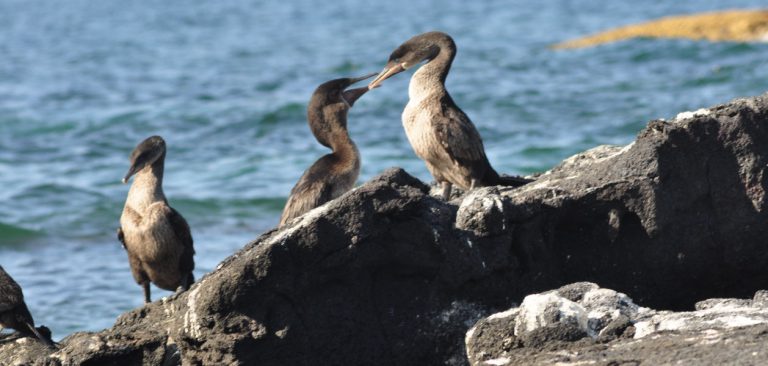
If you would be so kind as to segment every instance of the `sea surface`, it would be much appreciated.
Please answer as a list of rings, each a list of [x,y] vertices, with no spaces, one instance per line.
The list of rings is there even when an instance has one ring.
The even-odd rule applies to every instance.
[[[601,144],[629,144],[650,119],[672,118],[679,113],[762,93],[768,89],[768,44],[638,39],[581,50],[553,51],[547,47],[553,43],[617,26],[675,14],[766,5],[761,0],[619,1],[444,1],[390,0],[385,2],[224,0],[220,1],[0,0],[0,263],[21,285],[36,322],[51,328],[57,340],[74,331],[92,331],[110,327],[119,314],[142,305],[142,290],[131,277],[125,252],[114,235],[129,186],[121,184],[132,148],[144,138],[157,134],[166,138],[168,148],[164,188],[170,202],[190,223],[197,253],[195,274],[198,279],[259,234],[275,226],[288,193],[305,168],[328,151],[314,140],[305,121],[305,106],[314,88],[326,80],[380,71],[392,50],[413,35],[430,30],[443,30],[453,36],[459,49],[447,85],[456,101],[473,120],[484,139],[489,160],[501,173],[524,174],[547,170],[570,155]],[[349,115],[349,129],[362,154],[361,184],[390,166],[399,166],[425,181],[432,180],[422,162],[415,157],[401,127],[400,114],[407,101],[408,71],[393,78],[359,100]],[[171,293],[153,287],[154,300]]]

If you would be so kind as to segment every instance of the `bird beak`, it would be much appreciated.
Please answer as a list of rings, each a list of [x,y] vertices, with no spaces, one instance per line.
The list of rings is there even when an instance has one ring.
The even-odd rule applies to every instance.
[[[349,81],[349,85],[351,85],[363,80],[365,80],[374,76],[378,75],[378,73],[372,73],[360,77],[354,78],[350,78]]]
[[[402,63],[389,67],[385,67],[376,79],[373,80],[368,86],[369,89],[373,89],[377,87],[385,80],[396,74],[401,72],[406,69]]]
[[[369,89],[366,85],[366,87],[357,88],[344,91],[342,94],[343,97],[350,107],[352,107],[357,99],[359,98],[369,90]]]
[[[125,184],[127,183],[131,176],[132,176],[138,171],[138,167],[136,165],[132,165],[129,170],[126,174],[122,179],[122,183]]]
[[[369,90],[368,87],[364,87],[346,90],[342,93],[343,100],[344,99],[351,108],[358,98],[359,98]],[[349,78],[349,85],[351,85],[358,82],[372,77],[377,75],[377,73],[372,73],[367,75],[355,78]]]

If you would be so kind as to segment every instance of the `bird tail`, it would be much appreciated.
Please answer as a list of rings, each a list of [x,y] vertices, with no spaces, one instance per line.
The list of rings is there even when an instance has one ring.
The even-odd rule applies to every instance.
[[[522,186],[535,180],[530,179],[519,176],[500,175],[498,180],[497,185],[515,187]]]
[[[44,337],[32,324],[28,323],[26,323],[26,325],[39,340],[47,346],[55,349],[56,347],[55,345],[50,338],[51,337]]]

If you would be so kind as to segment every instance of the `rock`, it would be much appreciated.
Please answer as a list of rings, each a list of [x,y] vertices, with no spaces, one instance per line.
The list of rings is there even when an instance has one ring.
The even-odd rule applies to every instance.
[[[470,365],[553,365],[562,363],[615,365],[630,364],[679,364],[720,365],[725,361],[729,364],[768,364],[768,352],[759,343],[768,340],[768,306],[761,301],[750,299],[710,299],[697,303],[697,311],[683,312],[659,311],[637,306],[624,294],[590,284],[580,283],[563,287],[557,290],[527,296],[519,308],[513,308],[480,320],[467,333],[465,340]],[[575,302],[566,298],[566,294],[573,294],[573,286],[587,291]],[[540,339],[536,342],[525,342],[525,338],[546,330],[550,337]],[[745,352],[740,352],[733,342],[738,342],[745,347]]]
[[[696,304],[696,311],[675,313],[669,312],[659,312],[649,317],[635,321],[635,338],[641,338],[654,333],[667,330],[682,331],[695,331],[700,332],[715,329],[724,329],[764,324],[768,324],[768,309],[763,302],[746,299],[709,299]]]
[[[633,25],[625,26],[557,44],[551,47],[557,49],[580,48],[593,46],[611,42],[641,37],[656,38],[678,38],[698,40],[742,42],[758,42],[768,40],[768,11],[760,10],[729,10],[708,13],[673,16]]]
[[[505,219],[504,202],[497,187],[482,187],[468,193],[461,202],[458,208],[456,219],[455,227],[462,230],[470,231],[477,237],[497,236],[502,234],[508,230],[507,223]]]
[[[600,288],[594,283],[581,282],[568,285],[555,290],[526,296],[521,305],[501,313],[494,314],[480,321],[468,331],[465,340],[469,361],[474,365],[486,365],[490,359],[492,364],[507,364],[524,363],[530,350],[543,351],[574,347],[569,344],[586,338],[589,344],[599,342],[607,342],[622,337],[626,329],[630,327],[635,319],[642,319],[650,316],[650,310],[638,306],[626,295],[612,290]]]
[[[0,365],[11,365],[15,366],[20,365],[52,365],[54,364],[40,357],[53,351],[42,343],[35,339],[30,337],[19,337],[18,332],[7,336],[0,335]]]
[[[534,346],[543,344],[551,340],[570,341],[582,338],[588,334],[588,321],[585,309],[576,303],[552,293],[527,295],[520,307],[519,313],[515,321],[514,333],[522,342],[525,346]]]
[[[766,237],[766,199],[768,152],[768,96],[763,95],[683,115],[672,121],[653,121],[626,147],[599,147],[570,158],[522,188],[487,187],[447,203],[429,194],[429,187],[400,169],[391,169],[336,200],[311,211],[284,228],[266,232],[201,279],[191,290],[122,314],[111,329],[93,333],[76,333],[61,340],[58,353],[39,352],[25,363],[57,365],[98,364],[249,364],[272,365],[356,364],[377,365],[466,364],[464,335],[477,320],[521,302],[525,296],[579,281],[589,281],[617,291],[601,289],[590,283],[571,284],[526,305],[531,314],[519,333],[500,319],[484,318],[475,329],[474,344],[492,344],[518,352],[544,352],[558,342],[606,348],[606,344],[669,326],[663,319],[628,322],[644,313],[640,305],[673,310],[691,309],[697,302],[710,298],[751,297],[757,290],[768,288]],[[28,345],[0,343],[0,360],[11,360]],[[745,343],[746,350],[756,345],[747,335],[731,329],[717,336]],[[689,341],[669,335],[671,345]],[[767,298],[763,293],[754,296],[753,305]],[[568,319],[567,328],[552,320],[556,318]],[[494,340],[496,329],[503,329],[503,337]],[[713,311],[711,319],[723,319]]]

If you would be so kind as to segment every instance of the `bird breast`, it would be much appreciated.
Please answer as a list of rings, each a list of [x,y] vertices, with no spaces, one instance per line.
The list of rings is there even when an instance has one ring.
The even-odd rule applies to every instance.
[[[439,78],[434,65],[429,63],[416,70],[409,83],[409,100],[402,114],[402,121],[407,137],[417,156],[429,163],[435,163],[445,159],[444,149],[438,140],[434,131],[433,121],[442,117],[442,107],[441,98],[447,93],[443,84]]]
[[[402,120],[406,135],[417,156],[424,160],[431,161],[440,158],[439,154],[443,149],[435,135],[432,122],[438,115],[438,111],[434,110],[435,106],[439,106],[439,101],[428,97],[421,99],[410,99],[403,112],[402,116]]]
[[[165,202],[155,202],[147,207],[143,212],[138,213],[137,217],[132,217],[128,207],[124,212],[123,217],[121,217],[121,225],[124,233],[127,250],[138,257],[145,262],[155,262],[169,256],[177,256],[178,252],[177,248],[178,244],[171,224],[168,220],[170,209]]]

